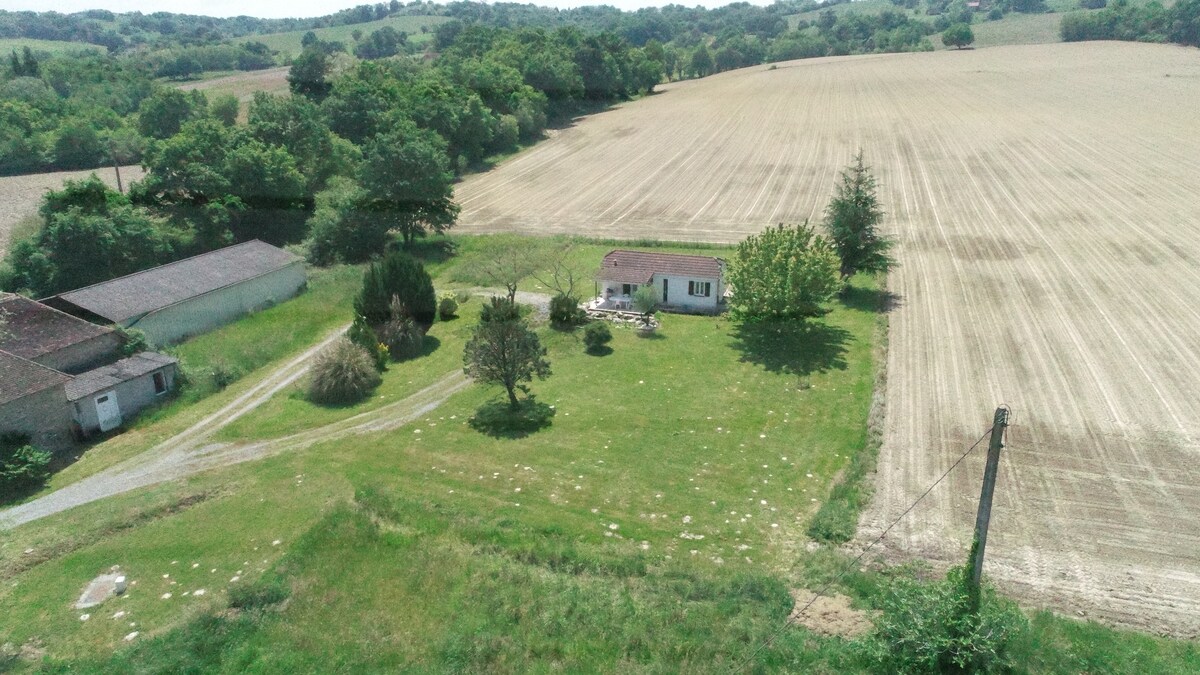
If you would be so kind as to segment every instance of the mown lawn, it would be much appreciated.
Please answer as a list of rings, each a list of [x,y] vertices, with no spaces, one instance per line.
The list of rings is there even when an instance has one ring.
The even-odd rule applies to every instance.
[[[195,478],[190,487],[209,497],[173,515],[162,515],[14,575],[19,584],[0,591],[0,613],[13,619],[0,638],[20,645],[37,636],[52,654],[68,658],[104,655],[140,624],[148,637],[222,605],[229,587],[257,579],[309,529],[286,575],[294,595],[283,622],[266,622],[244,641],[278,653],[278,665],[340,662],[346,667],[380,668],[407,662],[515,669],[528,658],[573,665],[665,662],[694,648],[698,667],[742,639],[703,617],[728,617],[766,628],[790,609],[786,582],[773,576],[840,467],[862,439],[870,389],[873,312],[840,308],[808,332],[752,335],[723,318],[668,316],[656,340],[618,329],[611,355],[586,355],[577,335],[542,328],[555,374],[533,386],[540,401],[556,406],[552,427],[524,438],[495,438],[466,424],[473,412],[499,394],[478,386],[454,397],[428,418],[392,433],[361,436]],[[112,603],[128,609],[119,621],[107,605],[84,622],[68,604],[88,578],[116,563],[140,582],[136,593]],[[715,636],[672,646],[641,637],[642,656],[612,640],[667,627],[677,636],[702,626]],[[688,602],[676,592],[693,585],[696,604],[686,631],[677,624]],[[174,592],[171,579],[183,590],[209,583],[201,600]],[[471,637],[481,631],[494,634],[494,645],[483,652]],[[526,623],[522,607],[539,596],[547,599]],[[525,632],[538,648],[504,636],[512,629]],[[108,500],[110,508],[144,498],[136,495]],[[191,567],[220,570],[208,583]],[[644,603],[651,614],[630,624]],[[54,525],[54,518],[18,530]]]
[[[52,672],[217,672],[412,671],[870,672],[855,643],[782,626],[791,608],[790,588],[820,588],[847,562],[832,549],[808,550],[805,529],[839,474],[864,446],[879,323],[874,282],[859,278],[855,292],[825,317],[801,327],[747,327],[724,318],[667,315],[655,339],[617,329],[609,355],[586,355],[578,335],[539,327],[554,373],[532,390],[556,411],[550,427],[523,437],[491,436],[468,424],[475,411],[502,396],[495,388],[472,386],[416,422],[395,431],[350,437],[99,502],[5,533],[0,552],[0,641],[45,651],[44,663],[11,660],[8,666]],[[1200,659],[1194,644],[1131,634],[1040,613],[1015,649],[1028,672],[1196,672]],[[390,371],[379,392],[395,397],[454,367],[479,302],[471,301],[458,321],[434,324],[437,348]],[[318,408],[286,393],[228,432],[229,440],[315,426],[379,405],[377,398],[354,409]],[[85,612],[70,607],[88,579],[116,563],[136,583],[126,596]],[[877,606],[887,576],[908,573],[870,568],[851,572],[837,587],[862,607]],[[460,256],[431,265],[441,284],[482,243],[458,239]],[[578,268],[594,269],[607,244],[584,244],[576,250]]]

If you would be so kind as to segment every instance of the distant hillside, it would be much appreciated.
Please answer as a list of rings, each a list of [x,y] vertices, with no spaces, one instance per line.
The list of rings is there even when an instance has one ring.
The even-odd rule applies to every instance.
[[[394,16],[383,19],[359,24],[343,25],[311,30],[322,41],[342,42],[351,50],[354,44],[353,33],[360,30],[364,37],[369,36],[372,32],[388,26],[398,31],[407,33],[409,42],[420,43],[431,40],[434,26],[452,20],[448,17],[436,16]],[[239,41],[243,42],[256,41],[266,44],[271,50],[279,52],[281,56],[295,55],[301,51],[301,40],[307,30],[293,31],[263,35],[247,36]]]
[[[81,51],[104,51],[104,47],[88,43],[66,41],[25,38],[0,38],[0,57],[5,57],[14,50],[20,52],[24,47],[28,47],[37,52],[43,52],[55,55],[64,55],[77,53]]]

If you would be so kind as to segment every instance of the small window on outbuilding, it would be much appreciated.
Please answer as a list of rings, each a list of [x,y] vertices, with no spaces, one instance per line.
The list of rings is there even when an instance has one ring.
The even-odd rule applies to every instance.
[[[699,297],[709,297],[711,294],[711,282],[689,281],[688,290],[689,295]]]
[[[627,284],[622,284],[622,294],[628,296],[632,296],[636,292],[638,288],[638,284],[629,284],[625,283]]]
[[[159,395],[166,393],[167,387],[165,376],[161,370],[157,372],[153,373],[152,377],[155,393]]]

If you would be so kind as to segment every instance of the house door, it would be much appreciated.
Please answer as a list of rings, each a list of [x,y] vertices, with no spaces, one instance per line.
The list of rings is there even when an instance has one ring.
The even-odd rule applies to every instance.
[[[662,303],[667,305],[668,301],[668,279],[664,278],[663,280],[662,293]]]
[[[115,391],[110,391],[95,398],[95,403],[101,432],[106,432],[117,427],[122,423],[122,419]]]

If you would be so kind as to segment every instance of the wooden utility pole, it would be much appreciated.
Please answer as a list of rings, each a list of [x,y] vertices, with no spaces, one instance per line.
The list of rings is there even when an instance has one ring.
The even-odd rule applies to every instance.
[[[974,541],[971,551],[971,588],[974,602],[978,603],[984,556],[1000,453],[1003,443],[1004,432],[1008,424],[1009,410],[1004,407],[998,407],[995,411],[977,516]]]
[[[117,155],[113,143],[110,138],[109,144],[110,152],[110,156],[113,162],[118,190],[118,192],[123,194],[123,188],[120,173],[119,163],[117,159]]]

